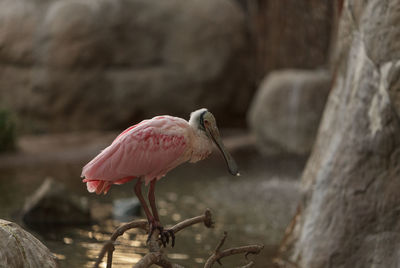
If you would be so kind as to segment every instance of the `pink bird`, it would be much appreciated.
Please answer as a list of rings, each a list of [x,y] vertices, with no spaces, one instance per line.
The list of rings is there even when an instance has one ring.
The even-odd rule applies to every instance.
[[[239,176],[237,165],[222,143],[215,118],[207,109],[203,108],[191,113],[189,122],[181,118],[169,116],[159,116],[141,122],[125,130],[106,148],[83,168],[82,172],[83,182],[87,182],[87,191],[106,194],[113,184],[122,184],[137,178],[134,190],[143,208],[150,226],[149,239],[156,228],[160,231],[160,237],[164,246],[168,243],[170,235],[174,246],[174,233],[170,230],[164,230],[160,222],[156,207],[154,191],[156,181],[165,176],[167,172],[185,162],[193,163],[206,158],[212,151],[214,142],[222,153],[228,167],[229,172],[233,175]],[[146,185],[150,184],[148,198],[152,213],[149,209],[141,191],[143,180]]]

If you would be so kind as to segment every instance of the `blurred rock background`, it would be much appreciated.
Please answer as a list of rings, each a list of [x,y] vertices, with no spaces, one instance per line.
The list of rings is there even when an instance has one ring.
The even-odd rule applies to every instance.
[[[243,125],[245,113],[254,91],[252,49],[244,12],[234,1],[225,0],[189,1],[182,0],[164,1],[151,0],[83,1],[11,1],[1,1],[0,12],[0,97],[2,105],[17,112],[21,119],[21,126],[28,132],[37,132],[124,128],[139,120],[161,114],[171,114],[187,117],[192,110],[205,106],[221,116],[220,121],[232,126]]]
[[[214,113],[222,127],[246,127],[248,121],[264,151],[270,153],[286,152],[304,154],[309,153],[319,120],[329,89],[329,55],[337,14],[335,3],[322,1],[222,0],[177,0],[165,1],[147,0],[87,1],[1,0],[0,5],[0,106],[17,114],[18,130],[23,133],[46,133],[76,131],[122,129],[140,120],[159,114],[171,114],[187,118],[192,110],[205,106]],[[292,145],[284,146],[285,140],[293,139]],[[274,133],[288,133],[279,138]],[[255,92],[260,98],[253,99]]]

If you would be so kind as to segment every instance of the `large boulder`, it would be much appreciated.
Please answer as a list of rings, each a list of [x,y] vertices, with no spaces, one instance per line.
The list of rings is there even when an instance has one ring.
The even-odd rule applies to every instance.
[[[260,150],[267,154],[284,153],[291,153],[303,155],[307,154],[311,151],[320,120],[330,88],[330,74],[326,71],[286,70],[271,72],[263,81],[255,96],[249,112],[248,118],[249,124],[257,139]]]
[[[59,183],[52,179],[46,179],[40,187],[30,196],[26,200],[23,210],[23,221],[28,225],[35,228],[39,228],[53,226],[90,224],[92,220],[87,198],[77,196],[66,190],[64,185]]]
[[[399,78],[400,68],[400,0],[349,0],[344,2],[339,29],[336,57],[336,75],[319,130],[317,140],[302,177],[303,196],[298,215],[294,218],[289,238],[283,245],[282,249],[289,260],[296,263],[298,267],[400,267],[400,194],[400,122],[398,97],[400,90]]]
[[[147,0],[102,0],[96,1],[72,0],[45,1],[41,0],[2,0],[0,6],[0,104],[17,111],[25,129],[31,131],[122,128],[137,121],[154,115],[167,113],[186,117],[196,108],[207,107],[215,113],[223,125],[244,125],[245,114],[253,92],[250,79],[249,39],[246,33],[246,24],[243,12],[233,0],[173,0],[169,1]]]
[[[15,268],[50,268],[57,267],[55,256],[50,252],[48,248],[39,241],[39,240],[16,224],[5,220],[0,219],[0,267]]]

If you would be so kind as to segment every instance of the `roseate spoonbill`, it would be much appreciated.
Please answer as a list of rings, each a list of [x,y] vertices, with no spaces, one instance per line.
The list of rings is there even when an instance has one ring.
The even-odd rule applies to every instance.
[[[207,157],[212,151],[213,141],[221,151],[231,174],[239,176],[237,165],[232,157],[225,148],[221,140],[214,116],[207,109],[203,108],[192,112],[189,121],[176,117],[168,116],[159,116],[141,122],[125,130],[106,148],[83,168],[82,172],[83,182],[87,182],[87,191],[106,194],[112,184],[122,184],[137,178],[134,190],[143,208],[150,226],[149,240],[155,228],[159,230],[162,243],[165,247],[170,235],[172,239],[171,245],[174,246],[174,234],[169,230],[164,230],[160,222],[156,207],[154,191],[156,181],[163,177],[166,173],[181,164],[188,161],[194,163]],[[148,194],[151,212],[141,192],[142,180],[147,186],[150,182]]]

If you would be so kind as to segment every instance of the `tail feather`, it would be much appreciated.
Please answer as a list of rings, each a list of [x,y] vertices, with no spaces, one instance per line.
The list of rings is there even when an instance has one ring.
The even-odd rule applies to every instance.
[[[119,162],[123,154],[117,152],[122,144],[115,142],[106,148],[98,155],[83,167],[81,175],[83,182],[87,183],[87,190],[92,193],[95,192],[98,194],[102,193],[106,194],[110,188],[114,184],[123,184],[137,177],[132,176],[127,176],[123,173],[121,174],[111,166],[116,162]]]
[[[83,179],[83,182],[87,184],[87,190],[91,193],[96,192],[96,194],[100,194],[102,193],[106,194],[110,188],[113,184],[120,185],[130,181],[136,178],[136,177],[131,176],[113,181],[109,181],[90,179]]]
[[[111,182],[100,180],[96,180],[84,179],[83,182],[86,182],[87,186],[87,190],[92,193],[95,192],[97,193],[95,194],[99,194],[103,193],[106,194],[110,188],[112,184]]]

